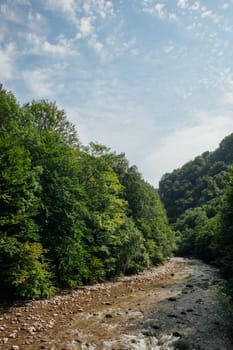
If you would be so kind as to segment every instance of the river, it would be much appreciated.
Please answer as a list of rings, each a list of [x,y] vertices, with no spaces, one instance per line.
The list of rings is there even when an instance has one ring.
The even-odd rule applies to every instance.
[[[80,288],[71,292],[66,292],[49,301],[33,302],[26,305],[16,305],[2,315],[10,320],[14,315],[18,321],[17,325],[24,324],[25,328],[20,328],[13,339],[5,334],[5,340],[8,336],[8,341],[3,345],[3,349],[11,349],[10,345],[17,346],[21,349],[68,350],[79,350],[83,349],[96,350],[184,350],[232,350],[233,346],[230,342],[225,314],[218,301],[217,290],[222,281],[216,269],[197,260],[191,259],[173,258],[164,266],[152,269],[136,276],[126,277],[113,282]],[[38,324],[42,325],[40,329],[36,329]],[[25,314],[28,314],[28,323],[25,323],[27,319]],[[30,333],[30,316],[32,329]],[[16,317],[17,313],[20,317]]]

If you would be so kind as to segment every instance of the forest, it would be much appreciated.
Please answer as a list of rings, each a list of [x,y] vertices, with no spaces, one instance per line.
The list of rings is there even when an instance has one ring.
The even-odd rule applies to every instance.
[[[84,147],[79,140],[76,128],[68,120],[64,110],[59,110],[56,104],[46,100],[32,101],[20,106],[12,92],[6,91],[1,85],[0,90],[0,266],[0,295],[14,298],[35,299],[52,297],[59,288],[79,286],[113,279],[118,276],[137,273],[153,265],[161,264],[174,254],[197,257],[220,267],[228,281],[227,290],[229,300],[233,300],[233,134],[226,137],[216,151],[204,153],[173,172],[163,176],[157,190],[144,180],[136,166],[131,166],[124,154],[117,154],[105,146],[94,142]]]
[[[130,166],[124,154],[116,154],[105,146],[93,143],[85,147],[80,143],[75,127],[69,122],[64,111],[57,108],[56,104],[45,100],[35,101],[20,106],[13,94],[0,86],[0,248],[0,294],[7,297],[33,299],[52,297],[58,288],[71,287],[94,283],[126,274],[136,273],[154,264],[160,264],[172,255],[175,248],[175,235],[168,222],[166,213],[157,191],[144,180],[135,166]]]
[[[163,175],[159,185],[159,195],[166,209],[170,224],[175,232],[177,239],[177,255],[193,256],[213,264],[219,267],[228,281],[226,291],[232,305],[233,303],[233,166],[233,133],[223,139],[218,148],[212,152],[206,152],[179,168],[170,173]]]

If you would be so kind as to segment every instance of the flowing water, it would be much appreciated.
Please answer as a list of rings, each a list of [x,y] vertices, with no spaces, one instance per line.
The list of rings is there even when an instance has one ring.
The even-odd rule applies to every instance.
[[[217,270],[196,260],[187,260],[182,270],[178,271],[172,279],[167,279],[161,283],[157,283],[132,291],[129,295],[120,297],[110,305],[102,305],[93,310],[81,314],[69,325],[65,327],[60,334],[61,344],[54,342],[52,349],[60,349],[73,350],[83,349],[108,350],[125,350],[129,349],[142,350],[170,350],[174,349],[221,350],[233,349],[233,345],[229,345],[224,314],[219,305],[216,296],[216,288],[221,282]]]
[[[232,350],[233,346],[229,340],[226,317],[218,301],[216,290],[222,282],[217,270],[197,260],[178,258],[174,258],[163,266],[157,267],[135,276],[125,277],[114,282],[110,282],[93,286],[85,286],[72,291],[63,292],[50,300],[30,302],[23,304],[16,304],[9,308],[3,307],[0,316],[0,348],[4,350],[80,350],[84,349],[93,350]]]

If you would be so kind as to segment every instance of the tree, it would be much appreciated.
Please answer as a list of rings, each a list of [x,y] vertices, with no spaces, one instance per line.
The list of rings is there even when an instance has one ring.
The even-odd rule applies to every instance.
[[[30,103],[25,104],[24,109],[26,113],[31,114],[32,118],[31,119],[34,125],[41,134],[45,131],[50,131],[57,135],[59,139],[61,139],[65,144],[73,147],[80,145],[75,126],[70,123],[67,119],[67,117],[64,111],[57,108],[56,103],[49,102],[46,100],[40,100],[38,101],[34,101]]]
[[[124,198],[128,204],[128,216],[132,217],[135,224],[138,229],[142,234],[145,240],[145,245],[149,253],[150,261],[151,263],[155,264],[163,262],[166,258],[170,257],[175,249],[175,238],[174,233],[171,229],[168,222],[166,213],[160,199],[157,191],[149,184],[143,180],[141,175],[135,166],[130,167],[124,155],[120,155],[118,156],[112,156],[111,160],[114,168],[124,188]]]
[[[80,177],[86,193],[88,216],[86,221],[87,227],[87,232],[83,237],[83,241],[89,253],[89,264],[91,273],[90,278],[99,279],[109,278],[115,275],[117,270],[117,257],[113,255],[113,251],[118,243],[119,239],[118,233],[119,229],[126,219],[125,208],[126,210],[126,203],[122,198],[121,194],[123,189],[116,174],[113,170],[106,155],[107,149],[100,145],[92,143],[87,151],[88,153],[83,154],[83,171]]]
[[[160,263],[170,256],[174,246],[174,234],[169,226],[165,211],[156,190],[143,180],[136,167],[130,165],[124,155],[117,155],[105,146],[92,143],[87,148],[80,145],[74,126],[69,122],[64,111],[57,108],[56,104],[44,100],[34,101],[21,107],[12,93],[5,91],[0,85],[0,243],[0,266],[1,292],[10,291],[13,296],[33,299],[48,297],[54,294],[55,287],[68,286],[72,287],[85,283],[94,283],[118,275],[138,272],[153,263]]]
[[[216,249],[217,261],[219,262],[227,276],[233,278],[233,170],[231,166],[230,170],[229,181],[228,183],[223,205],[220,214],[220,226],[219,233],[217,237],[217,245]]]
[[[24,135],[21,126],[20,121],[23,114],[15,99],[12,94],[8,93],[1,89],[0,94],[0,107],[2,123],[0,127],[0,220],[0,265],[1,293],[12,291],[15,295],[32,298],[44,297],[53,294],[54,290],[51,280],[52,275],[50,274],[49,265],[43,262],[43,247],[38,243],[39,237],[39,228],[35,219],[39,209],[39,204],[41,188],[39,183],[39,179],[42,169],[38,166],[33,166],[31,159],[30,154],[24,145]],[[25,133],[28,132],[25,125]]]
[[[36,221],[40,229],[41,243],[47,252],[47,256],[51,261],[54,268],[54,273],[58,284],[72,286],[80,284],[86,274],[85,250],[82,246],[81,239],[85,231],[85,219],[86,213],[84,188],[79,184],[80,166],[80,160],[81,154],[79,148],[79,142],[73,125],[69,123],[63,110],[59,110],[55,104],[43,100],[38,102],[34,101],[30,104],[24,105],[24,111],[31,116],[32,124],[37,133],[34,142],[27,143],[32,159],[33,164],[40,166],[43,170],[40,177],[41,195],[41,199],[40,206]]]

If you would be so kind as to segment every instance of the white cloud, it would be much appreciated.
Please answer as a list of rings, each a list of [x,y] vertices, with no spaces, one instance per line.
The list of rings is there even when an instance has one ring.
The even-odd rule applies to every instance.
[[[0,81],[1,79],[4,83],[7,80],[11,79],[13,77],[14,65],[15,51],[15,47],[13,43],[9,43],[5,48],[1,48],[0,46],[0,65],[1,69],[0,70]]]
[[[172,21],[178,21],[178,18],[176,14],[174,13],[168,13],[168,18]]]
[[[45,19],[44,18],[39,12],[34,13],[31,11],[29,11],[28,16],[28,20],[32,22],[41,22]]]
[[[31,32],[44,32],[47,28],[46,17],[40,13],[35,11],[27,1],[21,0],[10,1],[6,1],[1,4],[1,0],[0,1],[0,22],[5,28],[9,28],[9,22],[11,22],[11,26],[18,25],[25,28]],[[15,28],[15,35],[17,32],[19,28]]]
[[[206,10],[206,9],[202,12],[201,17],[204,18],[210,18],[214,23],[218,23],[220,21],[220,17],[215,13],[211,10]]]
[[[155,5],[154,2],[153,2],[149,0],[149,1],[144,0],[143,4],[142,11],[148,13],[152,15],[157,15],[161,20],[176,21],[178,20],[177,14],[173,12],[169,12],[168,9],[164,3],[155,2],[157,3]]]
[[[63,14],[64,18],[75,26],[77,33],[72,39],[54,44],[47,42],[49,41],[44,42],[36,40],[34,46],[35,51],[39,52],[38,48],[43,52],[63,54],[65,50],[68,53],[72,52],[71,47],[75,42],[81,39],[85,40],[88,46],[95,50],[96,53],[101,55],[101,57],[106,56],[107,54],[104,43],[104,39],[100,40],[98,32],[99,30],[99,22],[105,20],[107,16],[110,17],[114,15],[114,8],[112,2],[113,1],[101,0],[47,0],[45,7],[50,10],[58,12]]]
[[[95,42],[94,47],[96,51],[102,51],[104,47],[104,45],[100,42],[96,41],[98,42]]]
[[[0,17],[1,21],[8,21],[12,22],[16,24],[19,24],[24,23],[24,19],[22,17],[18,12],[17,9],[12,6],[11,7],[9,3],[1,4],[0,2]]]
[[[180,129],[175,130],[163,138],[162,142],[159,145],[155,145],[153,150],[146,157],[142,166],[143,172],[149,181],[157,186],[158,181],[164,173],[173,171],[175,169],[181,166],[190,160],[206,151],[211,151],[217,148],[220,141],[226,136],[232,132],[233,128],[233,120],[232,115],[226,115],[224,116],[210,113],[206,111],[198,112],[198,119],[195,125],[191,125]]]
[[[85,0],[83,6],[87,8],[88,6],[88,9],[87,14],[89,10],[89,14],[91,11],[99,15],[103,18],[104,18],[108,15],[112,15],[114,14],[114,10],[113,6],[112,1],[100,0]]]
[[[50,9],[49,10],[61,13],[65,19],[67,19],[68,22],[72,23],[76,26],[78,26],[79,22],[78,17],[76,11],[79,4],[78,3],[76,0],[47,0],[46,2],[45,0],[45,5],[46,9]]]
[[[71,43],[62,35],[60,35],[57,39],[57,43],[53,44],[46,40],[46,38],[38,35],[34,33],[28,33],[26,34],[22,34],[26,39],[30,46],[31,47],[27,48],[26,52],[31,52],[38,55],[45,54],[54,55],[54,56],[58,55],[65,56],[74,53],[74,51],[71,47]]]
[[[212,10],[206,10],[208,11],[204,11],[201,15],[202,18],[211,17],[213,14]]]
[[[195,10],[194,11],[199,9],[200,7],[200,2],[199,1],[195,1],[191,8],[193,9],[191,10]]]
[[[23,72],[22,71],[22,76],[26,84],[33,95],[34,98],[49,98],[53,96],[55,90],[54,85],[54,81],[51,76],[51,71],[48,69],[37,69],[33,70],[27,70]]]
[[[90,131],[87,126],[87,122],[82,122],[81,115],[82,114],[78,108],[77,106],[73,107],[69,105],[65,106],[65,108],[66,114],[69,120],[75,125],[76,125],[79,137],[80,137],[80,141],[85,145],[89,144],[93,139],[90,135]]]
[[[104,18],[108,15],[113,15],[114,13],[114,8],[112,2],[113,1],[99,0],[85,0],[83,1],[82,2],[82,7],[85,14],[89,16],[93,15],[94,13],[97,14],[103,18]]]
[[[34,12],[31,8],[30,11],[28,13],[27,18],[25,22],[28,27],[30,32],[34,33],[45,32],[48,28],[48,24],[45,17],[40,13],[38,12]]]
[[[92,17],[83,17],[82,19],[81,17],[80,24],[80,32],[82,36],[86,36],[90,35],[93,31],[94,27],[92,25],[92,19],[93,21]]]
[[[167,54],[171,53],[174,49],[174,46],[173,45],[169,45],[169,46],[164,47],[164,52]]]
[[[177,4],[177,8],[178,6],[179,8],[184,9],[188,7],[188,0],[178,0]]]
[[[78,0],[80,1],[72,0],[46,0],[46,8],[50,9],[50,10],[59,12],[61,13],[70,20],[78,27],[80,24],[80,19],[82,16],[87,17],[97,16],[103,19],[114,14],[114,9],[112,1],[102,0]]]
[[[138,48],[134,48],[130,51],[133,56],[138,56],[139,54],[139,49]]]
[[[109,51],[108,52],[108,58],[112,58],[114,56],[121,56],[126,53],[128,53],[133,56],[138,56],[140,51],[137,45],[137,42],[135,37],[130,40],[125,41],[125,37],[124,33],[120,28],[120,24],[119,27],[114,29],[117,29],[109,35],[107,37],[104,41],[105,50]]]
[[[139,52],[139,50],[136,46],[136,38],[134,38],[126,42],[123,42],[122,47],[123,45],[122,53],[126,51],[127,53],[127,51],[133,55],[134,56],[138,56]]]
[[[76,4],[75,0],[47,0],[46,3],[46,7],[51,10],[61,12],[65,14],[75,15],[75,12]]]
[[[103,54],[104,46],[100,41],[98,41],[97,37],[93,36],[88,42],[90,47],[92,47],[96,52],[101,54],[102,52]]]
[[[229,8],[230,4],[228,3],[224,3],[222,7],[224,9],[225,9]]]
[[[155,6],[155,9],[159,17],[162,19],[165,17],[165,10],[164,12],[165,5],[161,3],[157,3]]]
[[[233,92],[229,92],[225,93],[221,100],[221,101],[224,105],[228,105],[233,106]]]
[[[92,34],[89,39],[88,42],[88,46],[93,49],[94,49],[95,52],[101,59],[106,60],[108,58],[110,58],[110,55],[106,49],[104,45],[98,38],[96,34]]]
[[[197,26],[197,25],[195,22],[191,24],[186,27],[187,30],[190,31],[194,30]]]

